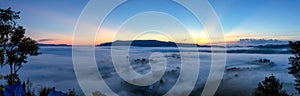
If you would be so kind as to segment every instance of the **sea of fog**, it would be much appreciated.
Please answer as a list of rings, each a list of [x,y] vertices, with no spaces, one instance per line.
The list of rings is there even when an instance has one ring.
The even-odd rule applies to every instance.
[[[122,52],[127,52],[127,47],[95,47],[95,59],[103,79],[114,92],[122,96],[143,95],[151,89],[152,94],[159,95],[163,95],[171,89],[178,79],[179,75],[184,75],[189,78],[190,74],[180,74],[181,66],[181,62],[187,62],[188,66],[193,67],[200,63],[200,69],[197,81],[192,94],[199,95],[207,79],[211,66],[211,48],[184,48],[180,49],[173,47],[130,47],[128,56],[121,53]],[[287,69],[290,65],[288,63],[288,59],[292,54],[273,54],[260,52],[258,53],[234,53],[227,53],[226,58],[225,73],[216,94],[218,96],[251,96],[258,83],[268,76],[274,75],[283,83],[283,87],[290,93],[295,93],[294,88],[294,77],[288,73]],[[72,47],[41,47],[40,51],[41,55],[28,58],[28,61],[19,72],[20,77],[22,81],[26,81],[28,79],[33,83],[33,87],[37,89],[43,87],[54,87],[58,90],[65,92],[70,89],[75,89],[78,94],[83,94],[76,78],[73,67],[72,56]],[[140,87],[126,82],[120,77],[113,66],[113,62],[123,63],[130,62],[132,68],[139,74],[146,74],[150,72],[151,68],[149,64],[159,64],[165,61],[167,62],[167,67],[165,73],[159,81],[149,86]],[[0,74],[7,74],[9,70],[8,66],[0,67]],[[112,60],[111,49],[122,54],[112,54],[117,55],[117,59]],[[245,47],[233,48],[227,48],[226,50],[246,50],[250,48]],[[272,63],[263,63],[256,61],[260,59],[269,59]],[[173,95],[178,95],[186,91],[183,85],[181,90],[177,90],[178,94]],[[153,56],[153,53],[159,53],[160,57]],[[5,80],[0,80],[0,84],[5,84]],[[217,48],[213,50],[225,50],[224,48]],[[95,73],[90,73],[85,75],[87,76],[97,74]],[[217,51],[214,55],[223,54]],[[201,62],[195,62],[197,58]],[[82,65],[83,68],[88,66]],[[124,66],[126,69],[128,66]],[[121,72],[125,72],[123,69]],[[85,80],[88,82],[91,80]]]

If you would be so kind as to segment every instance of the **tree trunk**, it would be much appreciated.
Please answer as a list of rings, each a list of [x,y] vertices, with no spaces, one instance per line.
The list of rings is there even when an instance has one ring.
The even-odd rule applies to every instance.
[[[13,78],[13,67],[12,64],[10,64],[10,78],[12,80],[8,81],[8,83],[11,83],[11,85],[14,85],[13,79],[15,79]],[[10,85],[10,84],[9,85]]]

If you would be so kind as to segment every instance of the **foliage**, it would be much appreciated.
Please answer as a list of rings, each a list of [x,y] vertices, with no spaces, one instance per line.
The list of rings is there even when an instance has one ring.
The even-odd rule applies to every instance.
[[[17,22],[20,18],[19,14],[21,13],[19,12],[13,11],[11,8],[3,9],[0,8],[0,66],[2,67],[6,65],[8,65],[10,69],[10,74],[6,75],[7,76],[0,75],[0,79],[6,79],[9,86],[16,84],[21,82],[17,73],[23,65],[23,64],[27,63],[27,60],[28,56],[36,56],[40,54],[38,51],[39,49],[38,43],[30,38],[25,36],[25,29],[21,26],[17,24]],[[35,92],[34,88],[32,88],[32,84],[33,83],[28,80],[22,84],[26,92],[24,96],[35,96],[34,92]],[[38,95],[41,96],[47,96],[54,88],[44,87],[40,89]],[[73,90],[69,90],[66,94],[70,96],[77,96],[74,89]],[[0,85],[0,90],[4,89],[4,86]],[[0,93],[0,96],[4,95]]]
[[[37,42],[33,40],[29,37],[24,36],[25,32],[25,30],[22,26],[18,25],[16,21],[20,19],[20,15],[19,17],[20,12],[16,12],[10,8],[6,9],[0,9],[0,65],[2,66],[9,65],[10,70],[10,74],[4,77],[7,81],[8,85],[13,85],[20,82],[19,76],[18,76],[17,72],[19,71],[23,64],[27,63],[27,57],[30,56],[36,56],[39,54],[38,50],[39,48]]]
[[[290,52],[290,53],[294,55],[294,56],[289,58],[289,64],[291,64],[291,67],[288,68],[289,72],[289,74],[292,74],[296,79],[295,78],[296,86],[295,88],[298,92],[299,95],[300,91],[300,41],[295,42],[291,42],[290,40],[289,44],[291,49]]]
[[[4,79],[4,75],[0,74],[0,80],[3,79]]]
[[[72,91],[70,88],[68,93],[67,91],[67,95],[70,96],[77,96],[75,90],[76,89],[72,89]]]
[[[32,85],[32,83],[29,79],[25,82],[22,83],[24,84],[22,84],[25,90],[25,95],[23,96],[35,96],[34,91],[35,91]]]
[[[39,96],[49,96],[47,95],[51,92],[52,88],[48,87],[44,87],[40,89],[39,92]]]
[[[5,87],[6,86],[0,85],[0,96],[4,96],[3,92]]]
[[[276,80],[276,77],[272,75],[273,76],[267,77],[265,77],[265,80],[259,83],[257,88],[256,89],[254,93],[254,96],[289,96],[286,92],[286,91],[281,89],[283,88],[282,86],[282,82],[281,84],[277,78]]]
[[[48,96],[49,93],[53,90],[55,90],[55,87],[49,88],[51,87],[44,87],[40,89],[39,92],[39,96]],[[76,94],[75,89],[71,89],[73,90],[69,89],[69,91],[65,93],[64,92],[60,92],[69,96],[79,96],[77,95]],[[30,95],[33,96],[35,95]]]
[[[91,94],[94,96],[106,96],[106,95],[100,92],[100,91],[96,91]]]

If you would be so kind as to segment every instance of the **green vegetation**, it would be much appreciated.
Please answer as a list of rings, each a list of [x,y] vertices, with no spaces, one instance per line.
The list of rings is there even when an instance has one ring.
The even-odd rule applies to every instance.
[[[0,85],[0,96],[3,96],[3,93],[2,92],[4,91],[4,87],[6,86]]]
[[[277,78],[276,80],[276,77],[272,75],[273,76],[267,77],[266,76],[265,80],[259,83],[257,88],[256,89],[254,93],[254,96],[289,96],[286,92],[285,90],[282,90],[283,86],[282,87],[282,82],[281,84]]]
[[[106,95],[98,91],[96,91],[91,94],[94,96],[106,96]]]
[[[296,87],[295,88],[298,92],[299,95],[300,93],[300,41],[295,42],[291,42],[290,40],[289,44],[291,49],[290,52],[290,53],[294,55],[295,56],[290,57],[289,60],[289,64],[292,66],[288,68],[289,72],[289,74],[291,74],[296,78],[295,81],[296,85],[295,83]]]
[[[33,89],[32,82],[29,80],[28,79],[25,83],[24,81],[22,85],[25,90],[25,96],[35,96],[34,91],[36,90]]]
[[[25,32],[25,30],[22,26],[18,25],[16,21],[20,19],[19,12],[12,11],[11,8],[7,8],[9,9],[0,9],[0,62],[1,66],[3,66],[8,65],[10,69],[10,74],[6,75],[5,78],[7,80],[7,84],[10,85],[14,85],[21,82],[17,73],[23,65],[23,64],[27,63],[27,60],[26,60],[28,56],[36,56],[40,53],[38,52],[39,48],[37,42],[33,40],[29,37],[24,36]]]
[[[52,88],[46,87],[44,87],[40,89],[39,92],[39,96],[46,96],[51,92]]]

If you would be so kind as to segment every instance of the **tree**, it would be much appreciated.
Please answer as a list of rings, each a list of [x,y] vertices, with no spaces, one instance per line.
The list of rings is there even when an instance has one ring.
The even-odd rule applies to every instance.
[[[51,87],[44,87],[40,89],[39,92],[39,96],[48,96],[48,94],[52,91],[50,90],[55,90],[55,87],[49,88]]]
[[[282,88],[282,83],[279,82],[279,80],[277,80],[275,76],[273,76],[273,75],[269,77],[265,77],[265,80],[259,83],[257,88],[256,89],[254,93],[254,96],[289,96],[284,89],[283,91]]]
[[[96,91],[92,93],[92,96],[106,96],[106,95],[100,92],[100,91]]]
[[[290,48],[290,53],[294,55],[294,56],[289,58],[289,64],[291,64],[291,67],[288,68],[289,72],[289,74],[291,74],[296,78],[295,81],[296,85],[295,83],[296,87],[295,88],[298,92],[299,95],[300,93],[300,41],[294,42],[291,41],[290,40],[289,45],[291,49]]]
[[[16,83],[20,83],[20,81],[19,77],[17,73],[19,71],[23,64],[27,63],[27,57],[30,56],[36,56],[40,53],[38,51],[39,47],[36,41],[33,40],[29,37],[24,36],[25,32],[25,30],[22,26],[18,25],[16,21],[20,19],[20,15],[19,17],[20,12],[16,12],[12,10],[11,11],[11,7],[6,9],[0,9],[0,60],[0,65],[3,66],[8,65],[10,69],[10,74],[4,77],[8,80],[7,81],[8,85],[15,85]]]

